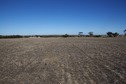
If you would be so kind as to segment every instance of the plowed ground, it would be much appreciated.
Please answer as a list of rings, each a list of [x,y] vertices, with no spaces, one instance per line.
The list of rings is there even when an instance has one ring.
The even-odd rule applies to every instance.
[[[34,38],[12,39],[0,39],[0,84],[126,84],[126,38],[85,38],[81,37],[83,38]]]

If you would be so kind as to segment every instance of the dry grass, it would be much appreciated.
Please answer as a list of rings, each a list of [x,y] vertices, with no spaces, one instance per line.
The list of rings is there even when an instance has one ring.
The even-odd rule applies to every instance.
[[[126,84],[126,39],[124,38],[28,38],[24,39],[0,39],[0,84]]]

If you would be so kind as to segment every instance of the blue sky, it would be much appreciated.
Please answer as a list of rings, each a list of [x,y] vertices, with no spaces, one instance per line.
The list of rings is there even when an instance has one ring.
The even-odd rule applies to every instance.
[[[0,0],[0,35],[13,35],[18,34],[20,35],[41,34],[78,34],[78,32],[82,32],[85,34],[89,34],[87,33],[91,31],[95,34],[105,34],[110,31],[115,32],[119,32],[117,33],[123,34],[123,30],[126,29],[126,0]]]

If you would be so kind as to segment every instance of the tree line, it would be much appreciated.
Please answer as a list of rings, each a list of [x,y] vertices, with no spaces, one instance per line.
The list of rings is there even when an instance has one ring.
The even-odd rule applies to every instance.
[[[93,32],[88,32],[88,35],[84,35],[83,32],[79,32],[78,35],[71,35],[67,34],[61,35],[0,35],[0,38],[23,38],[36,37],[46,37],[44,38],[51,37],[65,37],[63,38],[70,37],[102,37],[102,35],[94,35]],[[119,33],[115,32],[116,33],[110,32],[108,32],[106,33],[107,37],[115,37],[119,36]],[[125,36],[126,36],[126,29],[123,31]]]

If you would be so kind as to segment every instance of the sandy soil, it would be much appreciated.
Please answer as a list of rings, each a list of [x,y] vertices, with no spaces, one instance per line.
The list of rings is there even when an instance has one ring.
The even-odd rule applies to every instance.
[[[24,38],[22,39],[0,39],[0,84],[126,84],[126,38]]]

